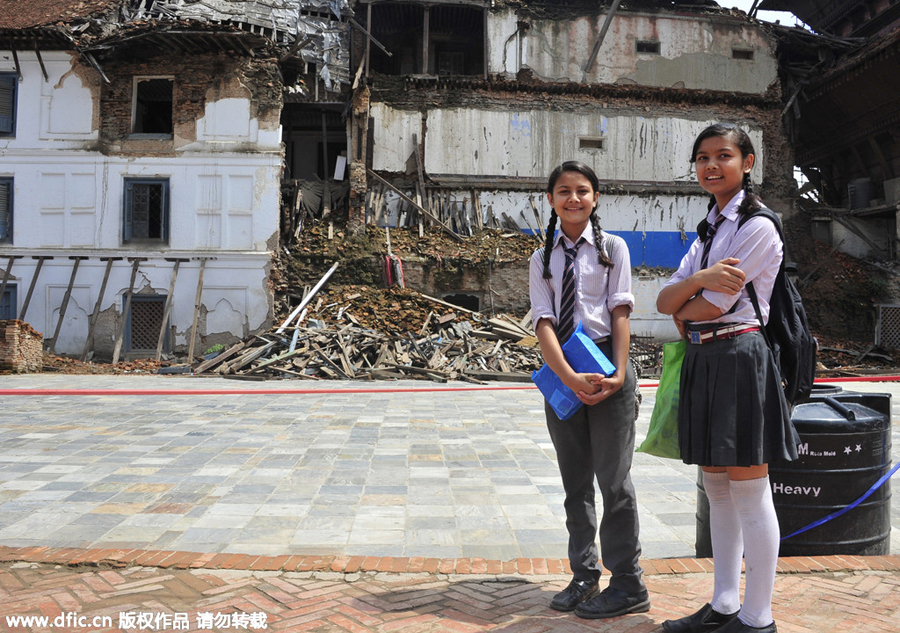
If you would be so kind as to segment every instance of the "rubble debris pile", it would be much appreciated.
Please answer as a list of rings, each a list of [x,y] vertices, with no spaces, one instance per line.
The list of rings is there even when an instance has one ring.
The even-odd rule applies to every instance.
[[[543,361],[527,315],[521,319],[503,315],[491,318],[409,290],[394,287],[381,290],[363,286],[334,287],[311,302],[304,324],[279,328],[239,343],[207,359],[194,368],[194,374],[212,373],[227,376],[321,379],[404,379],[419,378],[442,382],[457,380],[481,383],[485,380],[530,380],[531,372],[540,367]]]

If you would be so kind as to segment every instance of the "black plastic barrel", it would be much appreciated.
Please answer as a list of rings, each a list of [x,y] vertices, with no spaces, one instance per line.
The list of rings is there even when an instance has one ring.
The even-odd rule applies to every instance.
[[[818,389],[809,402],[795,407],[791,417],[801,439],[798,461],[770,464],[769,473],[781,535],[786,536],[849,505],[863,495],[891,468],[891,449],[890,394],[848,392],[838,388]],[[886,482],[857,507],[823,524],[781,542],[780,556],[845,554],[864,555],[890,554],[890,480]],[[698,557],[710,557],[712,552],[709,530],[709,505],[702,483],[702,475],[698,470],[698,494],[695,550]]]

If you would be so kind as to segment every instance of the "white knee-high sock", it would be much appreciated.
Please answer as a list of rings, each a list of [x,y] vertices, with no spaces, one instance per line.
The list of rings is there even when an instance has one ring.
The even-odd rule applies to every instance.
[[[710,528],[714,565],[714,593],[710,604],[717,613],[732,614],[740,609],[740,583],[743,548],[742,529],[737,510],[733,502],[727,473],[712,473],[704,471],[703,476],[704,487],[710,504]]]
[[[744,624],[754,627],[765,627],[773,622],[771,606],[779,550],[780,532],[773,501],[769,477],[757,479],[731,482],[731,494],[740,518],[743,536],[745,560],[745,574],[746,578],[744,602],[739,617]]]

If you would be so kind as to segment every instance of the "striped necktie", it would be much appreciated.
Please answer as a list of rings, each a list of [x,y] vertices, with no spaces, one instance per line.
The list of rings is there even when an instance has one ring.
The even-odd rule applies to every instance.
[[[701,269],[706,269],[708,265],[709,256],[713,239],[719,227],[725,218],[723,214],[719,214],[714,223],[709,225],[707,229],[706,238],[704,242],[704,247],[701,262]]]
[[[565,342],[571,335],[575,328],[574,318],[576,294],[574,264],[578,248],[586,241],[582,237],[571,249],[562,244],[565,254],[565,267],[563,272],[560,311],[557,326],[557,337],[560,343]]]

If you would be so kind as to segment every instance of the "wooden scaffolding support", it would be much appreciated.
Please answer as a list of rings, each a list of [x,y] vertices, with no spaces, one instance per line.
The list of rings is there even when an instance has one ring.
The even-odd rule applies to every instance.
[[[178,273],[181,262],[190,260],[188,259],[168,259],[165,261],[174,261],[174,266],[167,297],[166,298],[163,317],[161,322],[155,358],[157,362],[160,360],[163,346],[174,293],[175,286]]]
[[[57,323],[53,336],[50,342],[48,350],[50,354],[54,354],[56,345],[61,329],[62,324],[64,320],[77,272],[81,261],[89,258],[80,256],[73,256],[68,258],[74,260],[74,264],[72,272],[60,309],[59,317]]]
[[[196,333],[200,308],[204,274],[206,263],[208,258],[201,258],[195,302],[190,338],[187,363],[192,364],[194,361],[194,353]]]
[[[13,266],[15,259],[22,257],[17,255],[9,256],[8,262],[3,278],[2,282],[0,282],[0,300],[1,302],[8,282],[12,275],[11,270]],[[10,306],[10,312],[15,315],[14,306]]]
[[[132,269],[129,287],[125,295],[125,304],[122,319],[117,329],[117,333],[112,362],[114,364],[118,363],[123,343],[124,335],[130,312],[132,296],[139,267],[141,261],[144,261],[148,258],[128,258],[132,263]]]
[[[92,347],[94,330],[98,319],[102,301],[104,296],[111,269],[114,261],[118,261],[123,258],[101,258],[101,261],[106,261],[106,265],[104,275],[95,305],[91,316],[89,320],[89,327],[82,353],[80,359],[82,362],[86,361]]]
[[[54,258],[51,256],[33,256],[33,258],[38,260],[36,268],[31,280],[26,296],[19,315],[19,320],[25,321],[25,317],[39,276],[45,260]]]

